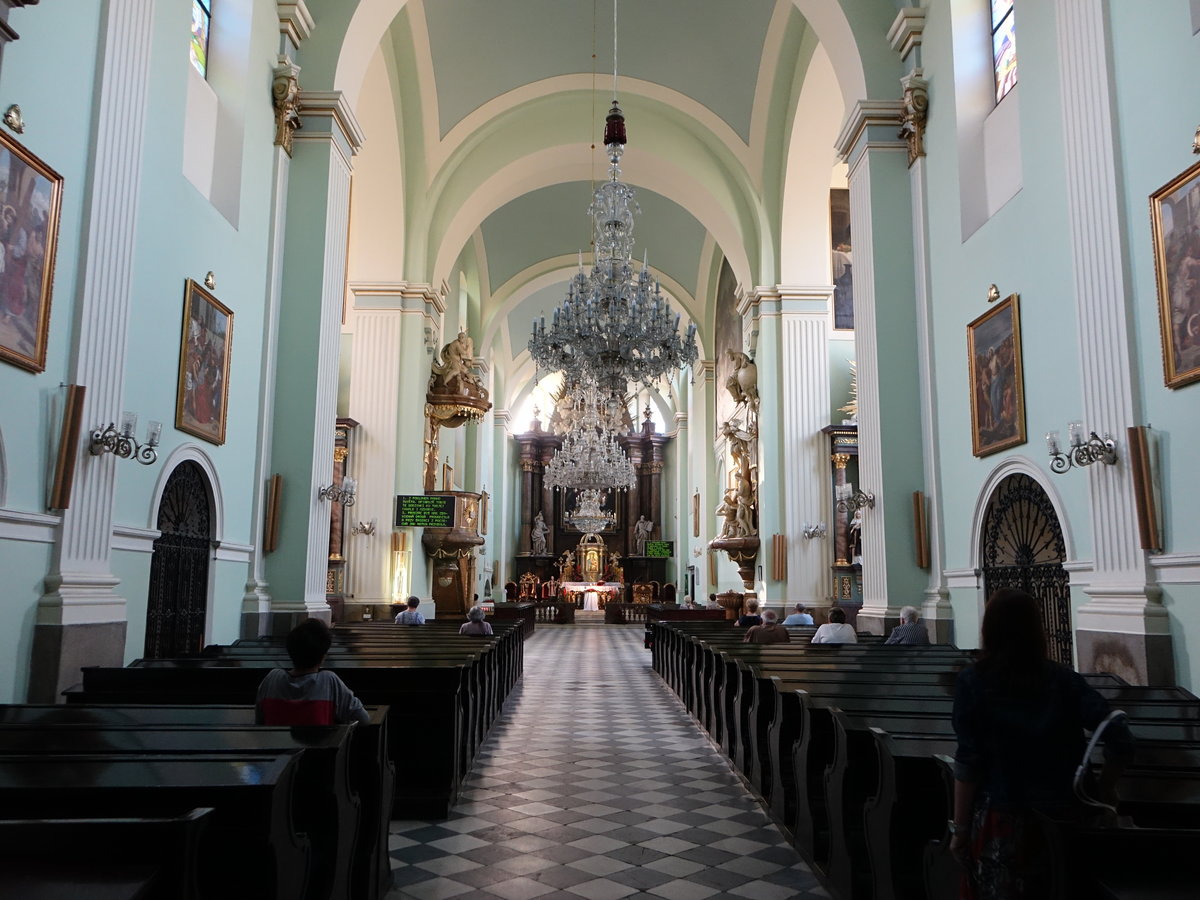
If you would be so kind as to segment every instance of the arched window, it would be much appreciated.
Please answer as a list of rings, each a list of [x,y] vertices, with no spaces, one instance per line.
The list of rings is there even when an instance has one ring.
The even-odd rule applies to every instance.
[[[991,0],[991,18],[993,58],[996,92],[996,101],[998,104],[1017,83],[1017,57],[1015,47],[1015,0]]]
[[[190,55],[192,63],[196,68],[202,77],[207,78],[207,72],[209,41],[211,21],[211,0],[192,0],[192,17]]]

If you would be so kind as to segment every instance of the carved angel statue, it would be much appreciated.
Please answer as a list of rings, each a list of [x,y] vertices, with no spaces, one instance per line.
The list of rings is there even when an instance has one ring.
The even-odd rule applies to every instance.
[[[729,349],[726,353],[734,366],[733,370],[726,380],[725,386],[738,404],[744,403],[756,410],[758,406],[759,400],[757,385],[757,366],[746,353]]]
[[[465,331],[460,331],[456,339],[445,345],[441,353],[442,360],[434,362],[431,367],[431,388],[439,385],[448,390],[468,393],[471,388],[482,390],[481,381],[469,370],[474,358],[473,341]]]

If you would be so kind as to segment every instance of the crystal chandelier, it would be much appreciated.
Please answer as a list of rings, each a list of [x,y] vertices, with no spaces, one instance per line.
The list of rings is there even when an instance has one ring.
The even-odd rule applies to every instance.
[[[603,504],[606,492],[593,489],[579,491],[576,508],[567,517],[569,524],[577,530],[585,534],[595,534],[615,524],[615,512],[603,510]]]
[[[544,485],[553,489],[568,488],[603,490],[628,490],[636,483],[635,469],[614,435],[589,425],[567,435],[561,447],[546,466],[543,481]]]
[[[604,141],[610,163],[609,180],[596,189],[589,210],[594,226],[594,264],[589,275],[584,272],[582,256],[563,303],[554,310],[549,329],[544,316],[534,322],[528,348],[539,372],[563,371],[567,382],[593,382],[605,391],[623,393],[630,382],[650,384],[696,361],[695,323],[689,323],[685,337],[679,336],[680,317],[664,299],[659,283],[653,281],[644,259],[637,273],[632,262],[634,216],[640,213],[632,188],[621,181],[620,161],[626,141],[625,121],[616,99],[616,4],[614,0],[614,99],[605,124]]]
[[[628,399],[623,392],[603,392],[593,383],[564,384],[555,399],[555,410],[549,426],[554,433],[562,435],[578,430],[588,424],[615,435],[628,433],[632,425],[628,413]]]

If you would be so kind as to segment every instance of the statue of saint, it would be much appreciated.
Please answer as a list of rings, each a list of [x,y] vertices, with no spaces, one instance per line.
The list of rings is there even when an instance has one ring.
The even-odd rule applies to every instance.
[[[456,339],[445,345],[442,351],[442,361],[433,363],[432,367],[431,388],[435,382],[447,390],[456,390],[460,393],[468,393],[471,388],[478,389],[482,387],[477,377],[471,373],[469,368],[474,358],[473,341],[465,331],[460,331]]]
[[[534,556],[544,556],[547,552],[547,542],[546,537],[549,532],[549,529],[544,520],[542,512],[539,511],[531,527],[532,552]]]
[[[721,502],[716,511],[716,515],[722,518],[723,522],[720,537],[725,538],[737,536],[738,531],[737,518],[738,512],[734,489],[728,488],[724,494]]]
[[[644,516],[639,516],[639,520],[634,527],[634,533],[636,548],[636,554],[639,556],[645,556],[645,547],[646,541],[650,539],[653,531],[654,525],[652,521],[646,520]]]
[[[862,508],[857,508],[854,513],[849,523],[848,533],[850,546],[850,557],[852,565],[862,565],[862,539],[861,530],[863,522]]]

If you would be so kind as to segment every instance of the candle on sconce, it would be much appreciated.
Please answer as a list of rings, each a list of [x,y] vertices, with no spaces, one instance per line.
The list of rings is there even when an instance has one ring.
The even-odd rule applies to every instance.
[[[1083,424],[1079,421],[1070,422],[1068,426],[1069,439],[1071,447],[1080,447],[1083,443]]]
[[[134,413],[126,411],[122,413],[121,424],[121,432],[123,437],[132,437],[136,428],[138,416]]]
[[[148,425],[147,436],[146,442],[148,446],[155,447],[159,444],[163,427],[161,422],[151,420]]]
[[[1045,438],[1050,455],[1054,456],[1060,453],[1059,433],[1056,429],[1045,434]]]

